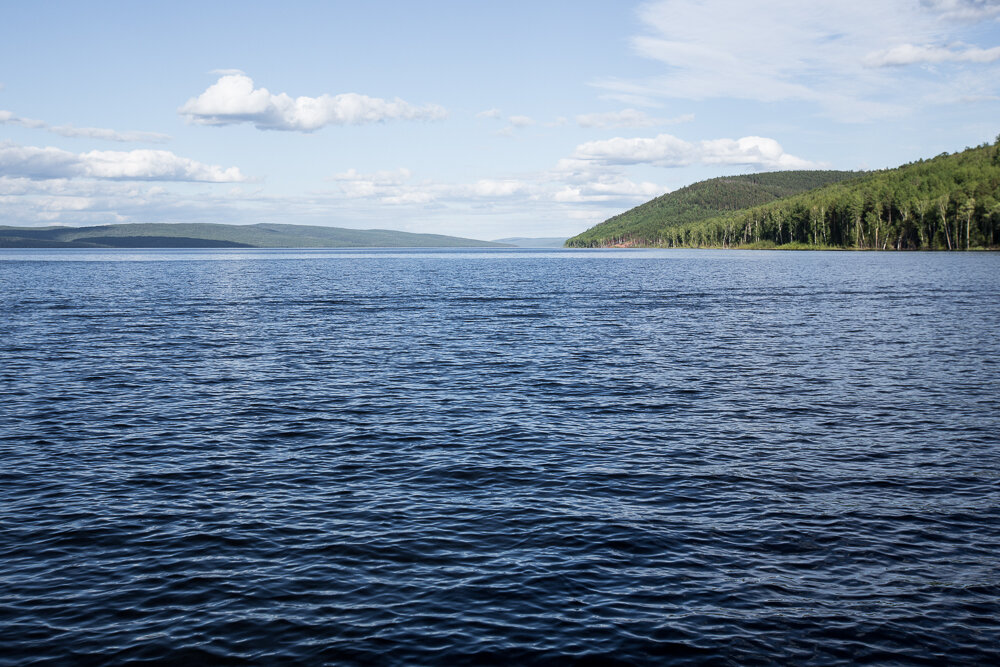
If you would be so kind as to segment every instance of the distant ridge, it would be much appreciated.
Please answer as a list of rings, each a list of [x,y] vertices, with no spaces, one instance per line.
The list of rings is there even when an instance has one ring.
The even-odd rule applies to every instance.
[[[510,247],[505,244],[436,234],[421,234],[388,230],[362,230],[332,227],[279,224],[233,225],[205,223],[133,223],[83,227],[51,227],[33,228],[0,226],[0,248],[292,248],[413,247]]]
[[[859,176],[863,172],[811,170],[763,173],[721,177],[698,182],[663,195],[609,219],[568,240],[566,245],[570,247],[605,247],[617,245],[655,245],[663,236],[664,230],[689,223],[716,217],[726,213],[767,203],[785,197]]]
[[[509,238],[495,239],[494,242],[524,248],[559,248],[563,246],[567,239],[566,237],[511,237]]]

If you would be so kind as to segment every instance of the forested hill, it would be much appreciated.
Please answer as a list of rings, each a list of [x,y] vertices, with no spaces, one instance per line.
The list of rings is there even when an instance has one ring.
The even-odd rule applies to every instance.
[[[862,172],[832,171],[785,171],[715,178],[693,184],[656,198],[610,219],[568,240],[566,245],[570,247],[604,247],[618,245],[657,245],[665,229],[747,208],[858,176]]]
[[[747,247],[965,250],[1000,247],[1000,136],[996,142],[881,171],[863,173],[845,181],[767,203],[701,220],[662,228],[656,236],[624,237],[620,245],[668,247]]]
[[[957,250],[997,248],[1000,240],[1000,142],[1000,136],[996,142],[881,171],[871,172],[855,179],[714,218],[671,228],[658,241],[658,245],[680,247],[823,247],[869,249],[932,249]]]
[[[0,226],[0,247],[99,248],[232,248],[358,247],[505,247],[505,244],[448,236],[383,230],[362,230],[330,227],[276,224],[237,225],[190,223],[139,223],[83,227],[17,228]]]

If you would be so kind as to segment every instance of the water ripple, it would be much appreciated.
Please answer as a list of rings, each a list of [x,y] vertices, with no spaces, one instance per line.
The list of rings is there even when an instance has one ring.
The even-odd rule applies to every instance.
[[[874,253],[221,251],[105,252],[3,251],[0,261],[0,628],[0,665],[147,662],[234,664],[316,663],[829,663],[833,662],[992,663],[1000,662],[1000,371],[1000,258],[987,254]]]

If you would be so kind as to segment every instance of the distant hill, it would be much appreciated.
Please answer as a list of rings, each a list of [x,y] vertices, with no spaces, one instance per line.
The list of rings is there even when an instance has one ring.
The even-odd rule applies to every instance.
[[[702,181],[661,196],[609,219],[568,240],[565,244],[570,247],[603,247],[617,245],[655,245],[660,242],[666,229],[692,222],[711,218],[730,212],[766,203],[784,197],[859,176],[860,172],[836,171],[787,171],[723,177]]]
[[[504,247],[504,244],[442,235],[422,234],[385,230],[361,230],[331,227],[277,224],[232,225],[200,223],[139,223],[81,227],[57,227],[29,228],[0,226],[0,247],[89,248],[230,248],[383,247]]]
[[[562,248],[566,241],[566,237],[509,237],[511,238],[495,239],[494,242],[524,248]]]

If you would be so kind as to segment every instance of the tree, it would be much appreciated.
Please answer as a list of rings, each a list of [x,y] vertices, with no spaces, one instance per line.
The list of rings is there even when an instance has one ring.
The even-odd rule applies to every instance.
[[[938,199],[937,204],[945,233],[948,249],[951,251],[952,247],[947,218],[947,209],[949,201],[949,196],[946,194]]]
[[[975,209],[975,200],[970,197],[966,201],[960,208],[960,215],[964,216],[966,221],[966,250],[968,250],[970,246],[970,232],[971,222]]]

